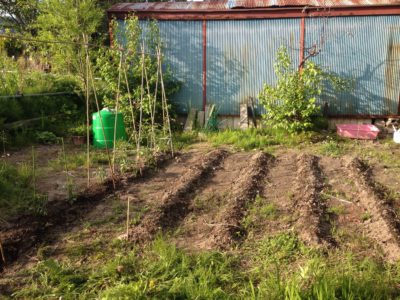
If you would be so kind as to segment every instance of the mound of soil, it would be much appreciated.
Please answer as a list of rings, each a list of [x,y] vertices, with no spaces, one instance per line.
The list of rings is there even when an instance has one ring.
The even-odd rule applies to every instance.
[[[349,175],[354,181],[359,190],[359,198],[360,202],[367,210],[371,214],[371,218],[366,223],[368,235],[378,242],[387,256],[389,260],[395,261],[400,258],[400,248],[399,244],[400,238],[400,222],[393,205],[393,199],[388,198],[388,192],[386,188],[376,182],[373,178],[371,169],[368,164],[357,158],[353,158],[348,164],[348,169]]]
[[[203,182],[212,176],[217,167],[222,163],[223,159],[227,156],[228,152],[222,149],[218,149],[210,152],[200,159],[201,160],[192,166],[188,166],[188,169],[179,179],[163,196],[159,204],[144,216],[140,224],[130,230],[129,235],[130,240],[140,243],[150,240],[160,230],[164,230],[173,227],[187,214],[193,192],[200,187]]]
[[[306,154],[302,154],[297,159],[297,182],[294,211],[298,211],[300,217],[297,221],[297,225],[300,237],[306,242],[312,245],[326,244],[331,245],[335,243],[331,236],[331,226],[327,217],[327,207],[325,202],[321,197],[321,192],[324,187],[323,176],[318,162],[319,158],[315,156]]]
[[[241,223],[245,214],[247,207],[255,198],[260,191],[264,182],[264,178],[267,172],[267,164],[273,157],[263,152],[258,152],[252,156],[247,167],[243,170],[233,186],[229,202],[226,209],[217,223],[213,235],[215,244],[222,248],[226,248],[245,235],[245,231]]]

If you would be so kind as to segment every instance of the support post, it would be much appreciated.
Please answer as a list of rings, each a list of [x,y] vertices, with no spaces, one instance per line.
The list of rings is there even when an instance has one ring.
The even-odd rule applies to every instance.
[[[305,19],[306,18],[302,17],[300,23],[300,59],[299,64],[301,67],[299,68],[302,68],[302,63],[305,57],[304,55],[305,45]]]
[[[207,72],[207,52],[206,54],[207,48],[206,24],[206,20],[204,18],[202,26],[203,47],[203,60],[202,85],[203,99],[202,106],[202,110],[205,111],[205,109],[207,102],[207,78],[206,80]]]

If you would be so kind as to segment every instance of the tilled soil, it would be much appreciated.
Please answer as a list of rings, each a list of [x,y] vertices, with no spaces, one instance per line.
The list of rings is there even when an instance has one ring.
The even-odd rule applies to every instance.
[[[327,207],[325,202],[321,197],[321,192],[324,186],[322,171],[319,165],[319,158],[312,155],[302,154],[297,159],[297,169],[296,192],[293,210],[299,212],[299,218],[296,223],[297,223],[298,231],[303,240],[312,245],[317,245],[325,243],[328,245],[332,245],[336,243],[331,236],[331,225],[327,217]]]
[[[349,160],[306,154],[298,154],[294,151],[287,151],[274,156],[260,152],[233,152],[223,149],[212,150],[208,147],[191,149],[165,164],[151,175],[125,177],[118,180],[117,198],[123,204],[129,201],[131,210],[128,236],[123,236],[134,244],[143,245],[150,241],[160,232],[169,233],[168,238],[179,247],[191,251],[202,251],[212,249],[228,250],[234,247],[241,247],[241,242],[247,239],[260,239],[278,232],[295,231],[303,241],[312,246],[349,247],[356,251],[369,251],[354,246],[354,239],[361,236],[383,250],[384,256],[391,261],[398,260],[400,255],[399,232],[400,224],[392,197],[387,188],[377,183],[369,166],[357,159]],[[48,215],[40,218],[22,217],[11,224],[0,228],[0,237],[7,262],[22,261],[21,257],[40,242],[57,243],[57,237],[54,232],[71,230],[71,223],[75,226],[109,194],[114,192],[112,182],[108,181],[101,185],[94,186],[81,195],[73,205],[64,202],[49,209]],[[117,219],[122,228],[125,222],[126,212],[121,211]],[[166,158],[159,158],[159,164],[165,163]],[[252,224],[246,222],[255,214]],[[111,214],[111,211],[101,211],[102,214]],[[110,239],[117,237],[114,230]],[[261,212],[256,211],[259,204]],[[47,240],[50,235],[53,241]]]
[[[198,189],[190,202],[189,213],[181,223],[179,235],[173,237],[173,242],[182,248],[191,251],[208,250],[216,248],[214,233],[215,235],[215,227],[223,226],[216,221],[222,219],[227,206],[231,199],[231,193],[234,185],[240,175],[247,167],[252,154],[244,152],[239,152],[228,155],[214,173],[208,184]]]
[[[164,230],[176,226],[179,221],[187,214],[192,194],[195,190],[213,174],[215,170],[223,160],[228,153],[227,151],[219,149],[208,153],[186,171],[163,196],[158,204],[146,214],[138,226],[133,227],[129,234],[129,239],[135,242],[144,242],[149,240],[160,230]]]
[[[372,176],[371,168],[364,162],[356,158],[349,161],[347,168],[349,176],[353,179],[359,191],[359,201],[368,211],[371,215],[368,223],[366,223],[367,231],[368,235],[378,242],[389,259],[395,261],[399,259],[400,255],[400,244],[399,246],[400,237],[399,233],[400,225],[399,219],[394,208],[393,203],[394,199],[387,198],[388,193],[387,188],[377,183]]]
[[[71,203],[62,198],[58,201],[52,201],[47,204],[45,215],[23,215],[0,226],[0,240],[2,248],[2,255],[5,259],[0,259],[0,273],[7,264],[11,264],[21,256],[37,246],[42,242],[46,240],[48,236],[52,236],[62,228],[62,230],[67,230],[84,215],[95,208],[105,197],[127,184],[134,182],[139,177],[144,177],[149,175],[153,171],[152,167],[147,167],[143,169],[141,174],[129,174],[125,176],[115,176],[113,180],[109,178],[103,182],[93,184],[78,195],[76,200]],[[169,159],[169,155],[159,155],[155,159],[157,165],[162,165]]]
[[[245,231],[242,225],[243,218],[247,209],[260,191],[267,171],[267,165],[270,160],[272,160],[272,157],[262,152],[258,152],[251,157],[247,167],[242,171],[239,177],[233,186],[229,201],[226,208],[218,222],[220,226],[216,226],[213,235],[216,244],[221,248],[227,248],[236,240],[244,236],[245,235]]]

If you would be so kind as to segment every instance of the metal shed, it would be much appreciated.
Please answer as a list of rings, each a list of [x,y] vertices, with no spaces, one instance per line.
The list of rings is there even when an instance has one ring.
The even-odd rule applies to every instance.
[[[363,119],[396,117],[400,115],[400,0],[228,0],[224,1],[135,3],[123,3],[112,6],[108,11],[109,18],[115,17],[122,21],[128,14],[133,13],[139,18],[144,27],[148,19],[158,20],[162,38],[166,47],[166,57],[175,76],[184,84],[172,101],[177,104],[181,113],[186,113],[189,107],[204,109],[206,103],[215,103],[219,108],[219,114],[227,116],[238,116],[240,103],[246,102],[251,98],[256,99],[265,82],[272,84],[276,81],[273,66],[277,50],[282,44],[289,49],[293,60],[296,64],[304,58],[306,48],[314,44],[323,44],[321,53],[313,59],[318,63],[335,72],[355,80],[354,91],[339,94],[330,90],[320,98],[320,104],[326,106],[329,117]]]

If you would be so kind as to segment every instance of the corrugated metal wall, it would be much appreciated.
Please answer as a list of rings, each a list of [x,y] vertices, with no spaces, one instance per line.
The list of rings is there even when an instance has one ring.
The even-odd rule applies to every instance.
[[[177,108],[180,113],[186,113],[191,107],[202,110],[202,67],[203,63],[202,42],[202,21],[159,21],[158,24],[160,30],[160,34],[164,45],[164,52],[166,64],[170,69],[174,77],[181,82],[181,87],[178,93],[171,100],[176,104]],[[145,27],[146,21],[141,21],[141,26]]]
[[[275,83],[273,65],[278,48],[283,44],[290,49],[292,56],[297,65],[299,56],[300,19],[275,19],[273,20],[241,20],[207,21],[207,103],[216,103],[220,114],[231,115],[239,115],[239,103],[246,103],[250,97],[256,98],[263,86],[264,82]]]
[[[319,45],[323,43],[323,52],[314,59],[317,63],[341,75],[355,80],[355,86],[353,92],[343,93],[338,93],[331,89],[322,97],[321,102],[328,102],[329,114],[336,115],[356,114],[361,115],[393,115],[397,114],[400,89],[400,16],[380,16],[378,17],[352,17],[330,18],[311,18],[306,20],[306,33],[305,46],[310,47],[315,43]]]
[[[355,86],[353,92],[339,93],[329,87],[327,93],[321,97],[320,104],[327,102],[330,115],[397,115],[400,87],[400,16],[379,16],[377,17],[356,17],[312,18],[306,19],[305,47],[310,47],[315,43],[323,46],[323,50],[314,60],[319,64],[343,76],[354,80]],[[207,103],[217,103],[221,115],[239,115],[239,103],[246,102],[251,97],[256,98],[264,83],[274,84],[276,80],[273,65],[278,47],[284,45],[289,48],[295,65],[299,64],[300,30],[300,19],[270,19],[266,20],[231,20],[207,21],[206,32],[207,40],[206,55],[207,75]],[[182,82],[182,88],[171,100],[178,104],[179,112],[184,113],[191,107],[202,109],[202,76],[203,56],[202,21],[159,21],[160,32],[164,43],[167,62],[176,78]],[[142,27],[146,22],[141,20]]]

